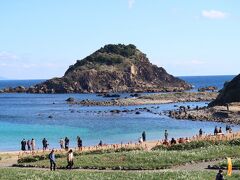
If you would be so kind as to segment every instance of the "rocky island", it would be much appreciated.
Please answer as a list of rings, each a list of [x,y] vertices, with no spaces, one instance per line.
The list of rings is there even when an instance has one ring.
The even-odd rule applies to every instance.
[[[37,93],[98,93],[121,92],[175,92],[187,90],[191,88],[191,85],[180,79],[168,74],[164,68],[151,64],[146,55],[136,48],[136,46],[131,44],[127,45],[117,44],[119,45],[108,44],[82,60],[79,60],[66,71],[63,77],[50,79],[42,83],[29,88],[21,87],[3,89],[1,92],[14,92]]]

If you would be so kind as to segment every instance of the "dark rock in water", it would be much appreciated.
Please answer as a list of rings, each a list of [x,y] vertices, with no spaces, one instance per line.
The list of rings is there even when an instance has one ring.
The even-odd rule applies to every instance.
[[[200,92],[211,91],[213,92],[217,90],[218,88],[214,86],[206,86],[208,87],[204,87],[198,88],[199,93]]]
[[[139,93],[144,92],[174,92],[186,90],[192,87],[184,81],[167,73],[164,68],[151,64],[146,55],[139,50],[133,44],[125,45],[119,44],[117,45],[109,44],[98,50],[89,56],[88,56],[82,60],[79,60],[67,70],[63,77],[51,79],[30,88],[25,88],[5,89],[4,92],[15,92],[38,93],[100,93],[123,92]]]
[[[66,100],[68,102],[75,102],[75,99],[71,97]]]
[[[210,108],[211,106],[222,105],[226,105],[227,103],[236,102],[240,102],[240,73],[239,75],[234,78],[234,79],[227,83],[225,83],[224,87],[221,91],[220,89],[220,94],[218,95],[216,99],[209,104]]]
[[[135,93],[134,94],[130,94],[131,97],[140,97],[141,95],[142,94]]]
[[[103,97],[110,98],[117,98],[121,96],[118,94],[104,94]]]
[[[120,110],[113,110],[109,111],[112,113],[117,113],[117,114],[121,112]]]
[[[138,110],[135,114],[141,114]]]
[[[51,115],[47,117],[50,119],[52,119],[54,117]]]

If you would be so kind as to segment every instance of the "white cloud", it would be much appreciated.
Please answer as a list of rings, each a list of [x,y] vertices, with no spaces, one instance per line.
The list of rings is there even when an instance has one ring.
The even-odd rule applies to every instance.
[[[216,10],[203,10],[202,12],[202,16],[206,18],[213,19],[222,19],[226,18],[228,14],[225,12],[220,11]]]
[[[130,10],[133,6],[135,2],[135,0],[128,0],[128,7]]]
[[[10,61],[15,60],[19,59],[17,55],[16,57],[16,55],[5,51],[1,51],[0,54],[0,61],[4,61],[9,60],[7,61],[12,60]]]

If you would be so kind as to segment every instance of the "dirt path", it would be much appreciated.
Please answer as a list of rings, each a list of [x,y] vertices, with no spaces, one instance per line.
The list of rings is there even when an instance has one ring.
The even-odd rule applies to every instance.
[[[183,171],[181,170],[194,171],[209,170],[211,169],[207,169],[208,165],[212,165],[211,166],[219,163],[220,162],[224,161],[222,160],[219,160],[215,161],[203,162],[193,163],[189,163],[185,165],[176,166],[170,169],[176,170],[180,170]]]
[[[108,169],[104,170],[92,169],[74,169],[71,171],[97,172],[119,172],[117,171],[125,172],[123,171],[132,172],[156,172],[175,171],[217,171],[215,170],[207,169],[208,165],[214,165],[224,160],[219,160],[217,161],[202,162],[194,163],[190,163],[185,165],[175,166],[169,169],[151,170],[114,170]],[[0,168],[18,168],[29,169],[38,170],[47,171],[50,169],[46,168],[42,168],[20,167],[12,167],[12,165],[17,163],[17,157],[10,157],[12,158],[5,159],[1,161],[0,162]],[[59,169],[60,171],[64,171],[64,169]],[[239,173],[239,170],[238,171]]]
[[[17,156],[13,156],[11,157],[2,159],[0,162],[0,168],[11,167],[12,165],[17,163],[18,157]]]

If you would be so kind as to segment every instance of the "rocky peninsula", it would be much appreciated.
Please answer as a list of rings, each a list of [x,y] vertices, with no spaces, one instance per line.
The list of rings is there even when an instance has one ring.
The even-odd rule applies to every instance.
[[[164,68],[151,64],[146,55],[136,48],[136,46],[131,44],[127,45],[119,44],[118,45],[110,44],[101,48],[92,54],[81,60],[79,60],[66,71],[63,77],[59,78],[54,78],[29,88],[20,86],[15,88],[7,88],[0,91],[3,93],[11,93],[15,92],[19,93],[23,92],[24,93],[97,93],[120,92],[175,92],[187,90],[191,88],[191,85],[180,79],[168,74]]]
[[[225,83],[224,87],[220,92],[218,96],[208,105],[208,107],[192,109],[188,110],[189,109],[181,109],[174,111],[169,111],[169,116],[173,118],[180,119],[199,120],[208,121],[212,121],[229,123],[240,124],[240,75],[239,75],[234,78],[234,79],[227,83]]]

